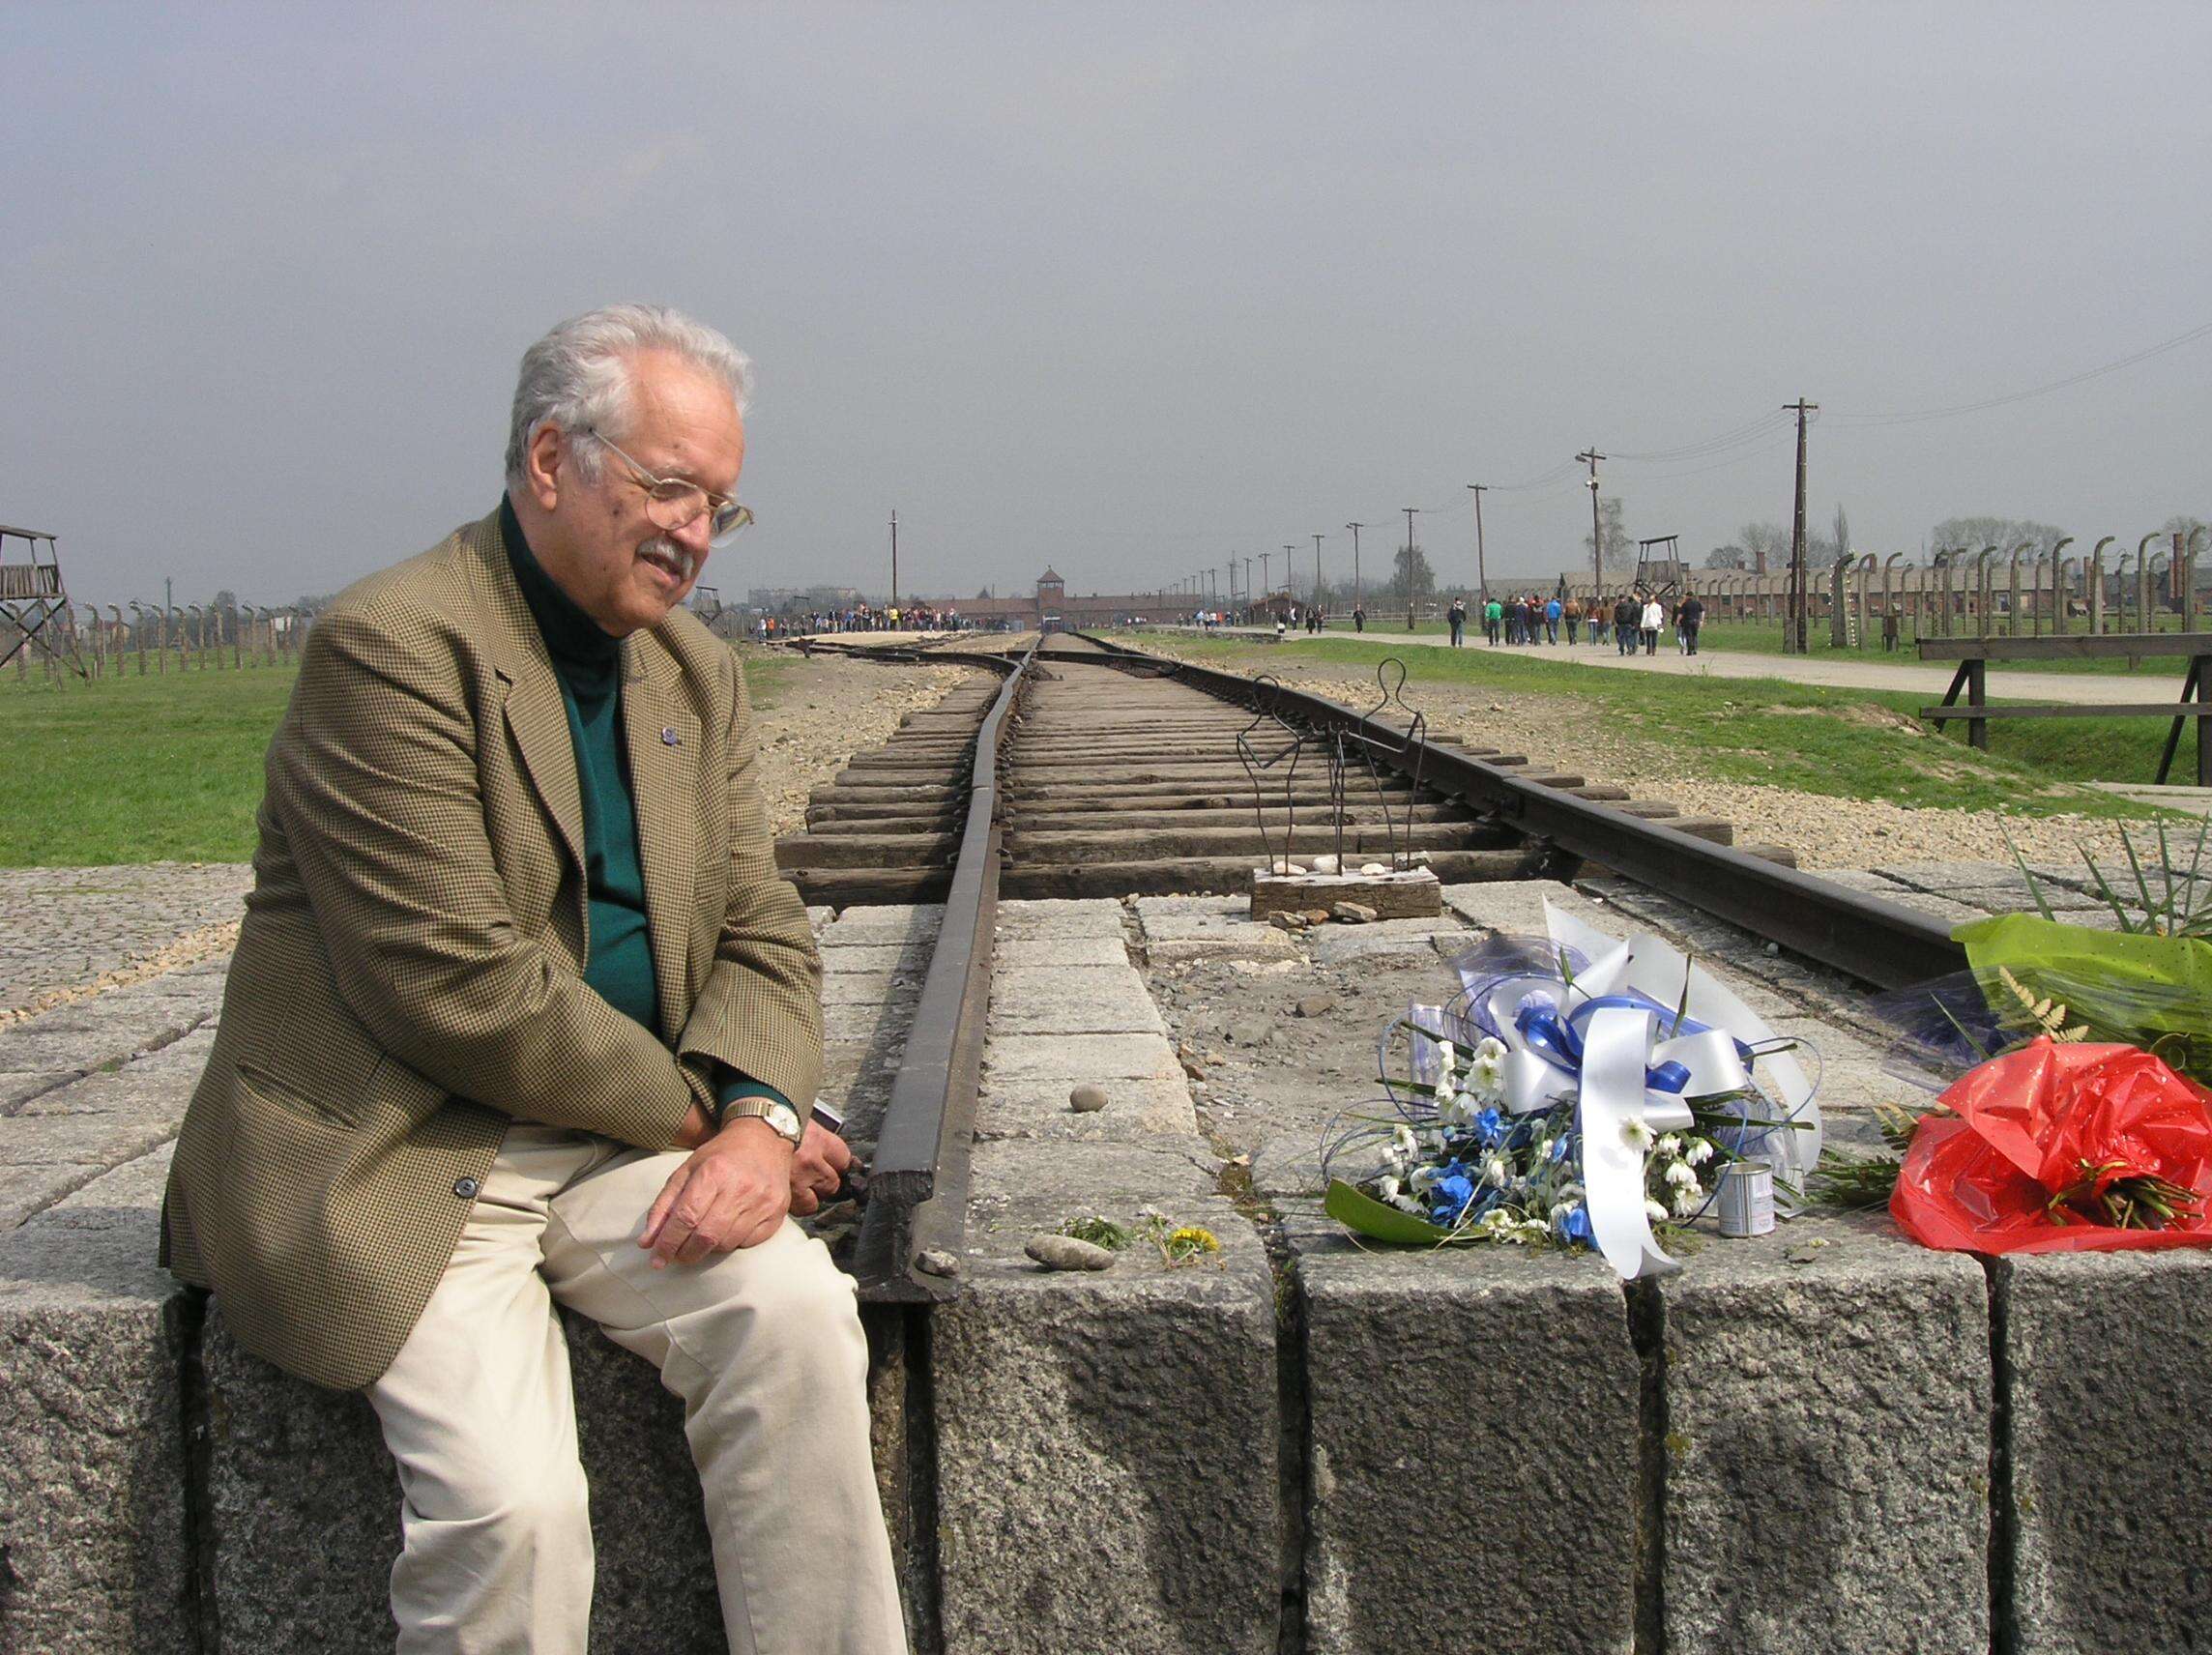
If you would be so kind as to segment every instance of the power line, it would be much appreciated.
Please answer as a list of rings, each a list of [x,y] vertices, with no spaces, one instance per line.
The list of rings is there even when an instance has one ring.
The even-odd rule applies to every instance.
[[[2161,342],[2105,363],[2033,387],[1976,401],[1936,408],[1914,411],[1875,414],[1835,414],[1839,423],[1859,427],[1920,422],[1984,411],[2020,402],[2108,375],[2181,347],[2212,334],[2212,322],[2207,322]]]

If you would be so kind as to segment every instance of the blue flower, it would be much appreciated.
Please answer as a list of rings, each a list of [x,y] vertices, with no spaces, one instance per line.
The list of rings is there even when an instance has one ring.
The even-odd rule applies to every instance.
[[[1564,1240],[1588,1246],[1594,1244],[1593,1231],[1586,1208],[1579,1205],[1565,1215],[1560,1224],[1560,1234]]]
[[[1450,1176],[1441,1177],[1433,1184],[1429,1193],[1434,1204],[1431,1214],[1433,1222],[1446,1227],[1456,1223],[1475,1192],[1471,1179],[1457,1172]]]
[[[1502,1113],[1494,1105],[1485,1108],[1476,1115],[1472,1123],[1484,1146],[1496,1147],[1505,1139],[1508,1129]]]

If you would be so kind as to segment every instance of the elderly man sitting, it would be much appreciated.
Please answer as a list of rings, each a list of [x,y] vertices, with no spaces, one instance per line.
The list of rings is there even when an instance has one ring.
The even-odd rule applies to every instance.
[[[821,1072],[820,965],[798,895],[777,874],[754,781],[754,740],[735,657],[680,605],[708,559],[751,514],[736,501],[750,364],[718,334],[672,310],[621,305],[562,323],[524,355],[499,508],[430,550],[351,587],[315,621],[292,701],[270,748],[254,876],[216,1042],[179,1139],[165,1209],[164,1259],[181,1277],[211,1288],[246,1347],[323,1385],[365,1389],[398,1467],[404,1538],[390,1587],[400,1651],[583,1651],[595,1558],[559,1304],[574,1308],[650,1362],[680,1398],[703,1491],[731,1649],[872,1655],[905,1648],[891,1558],[870,1466],[863,1337],[851,1283],[791,1220],[838,1184],[849,1151],[800,1115]]]

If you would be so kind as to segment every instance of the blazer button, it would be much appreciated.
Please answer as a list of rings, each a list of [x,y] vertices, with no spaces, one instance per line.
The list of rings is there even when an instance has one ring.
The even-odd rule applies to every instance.
[[[480,1187],[479,1179],[465,1176],[454,1181],[452,1189],[455,1196],[465,1200],[473,1200],[479,1193]]]

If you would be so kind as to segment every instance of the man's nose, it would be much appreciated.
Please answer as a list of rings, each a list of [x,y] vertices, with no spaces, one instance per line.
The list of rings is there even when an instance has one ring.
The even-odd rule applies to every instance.
[[[703,565],[711,549],[713,511],[710,508],[701,511],[681,527],[669,532],[669,536],[692,555],[695,565]]]

